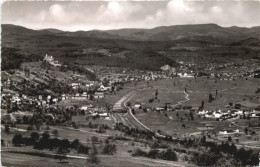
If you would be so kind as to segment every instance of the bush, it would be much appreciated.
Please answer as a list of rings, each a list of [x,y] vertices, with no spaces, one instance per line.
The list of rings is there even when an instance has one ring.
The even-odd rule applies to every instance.
[[[158,158],[159,152],[159,150],[152,149],[148,152],[147,157],[155,159],[156,158]]]
[[[94,136],[91,138],[92,143],[97,143],[98,141],[98,137]]]
[[[11,132],[10,131],[9,125],[5,125],[5,132],[7,133]]]
[[[147,154],[147,153],[139,148],[138,148],[134,150],[132,154],[132,156],[146,156]]]
[[[200,153],[195,153],[193,158],[194,158],[193,160],[196,165],[203,166],[211,166],[215,164],[216,162],[220,157],[220,155],[216,155],[212,153],[206,153],[198,154]]]
[[[157,142],[154,142],[151,147],[153,149],[159,148],[160,146],[161,145]]]
[[[13,137],[12,142],[15,146],[19,146],[24,143],[23,142],[22,139],[23,141],[22,136],[22,135],[18,134]]]
[[[91,153],[89,156],[88,162],[95,164],[98,164],[100,161],[96,155],[96,153]]]
[[[237,158],[241,161],[242,165],[243,166],[244,166],[248,165],[253,166],[258,164],[258,153],[254,152],[250,149],[251,150],[245,150],[244,148],[240,148],[237,152],[236,157]]]
[[[116,145],[114,144],[106,144],[104,148],[103,149],[103,154],[114,155],[112,154],[116,153],[117,149],[116,150]]]
[[[85,146],[81,144],[77,147],[77,153],[84,154],[88,154],[89,152],[89,147]]]
[[[33,132],[32,134],[31,132],[31,138],[35,141],[39,139],[39,134],[37,132]]]
[[[178,161],[178,158],[176,153],[171,149],[167,149],[166,151],[161,153],[161,159],[172,161]]]

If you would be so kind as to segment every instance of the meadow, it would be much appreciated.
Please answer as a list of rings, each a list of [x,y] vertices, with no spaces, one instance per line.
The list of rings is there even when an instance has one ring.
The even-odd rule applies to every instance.
[[[144,106],[153,108],[160,107],[164,107],[166,103],[170,106],[174,108],[178,105],[178,102],[182,101],[182,106],[190,106],[196,110],[204,100],[204,110],[218,110],[227,111],[226,105],[233,102],[233,106],[238,103],[242,105],[242,109],[249,110],[259,105],[260,101],[257,94],[255,94],[259,84],[259,80],[252,78],[247,79],[243,78],[240,78],[236,80],[217,80],[210,78],[209,79],[205,78],[190,79],[186,78],[176,78],[172,79],[168,79],[149,82],[149,85],[138,84],[135,89],[137,93],[130,100],[132,105],[140,103]],[[174,135],[179,137],[184,136],[189,133],[201,133],[203,128],[205,130],[209,129],[202,124],[203,121],[210,121],[211,123],[215,122],[216,124],[215,128],[220,126],[223,130],[224,126],[222,125],[217,126],[218,122],[216,119],[202,118],[193,111],[194,120],[189,120],[190,110],[178,109],[171,111],[160,112],[152,111],[145,112],[141,109],[136,109],[135,107],[136,118],[149,128],[155,131],[160,131],[160,133]],[[186,96],[184,93],[186,87],[189,100],[184,101]],[[210,93],[214,99],[212,102],[208,102]],[[158,89],[158,95],[156,100],[155,98],[155,93]],[[154,98],[154,102],[149,102],[150,98]],[[131,119],[128,115],[127,119]],[[218,91],[216,95],[216,90]]]
[[[186,90],[190,100],[183,102],[182,106],[191,106],[195,108],[200,106],[202,101],[204,101],[205,109],[207,110],[226,109],[225,106],[229,103],[234,103],[232,104],[240,103],[244,104],[244,107],[248,107],[257,106],[260,102],[259,95],[254,92],[259,88],[260,81],[254,78],[244,79],[246,78],[239,78],[236,80],[216,80],[212,78],[197,78],[196,80],[193,78],[175,78],[173,79],[167,79],[149,82],[149,87],[136,92],[138,93],[130,100],[133,104],[137,103],[141,103],[146,106],[151,107],[161,107],[165,105],[165,103],[169,103],[169,106],[174,106],[180,101],[185,100],[185,96],[184,92],[186,87]],[[148,99],[155,98],[155,93],[158,89],[158,97],[151,104]],[[209,94],[213,94],[212,95],[214,99],[211,103],[208,102],[209,98]]]

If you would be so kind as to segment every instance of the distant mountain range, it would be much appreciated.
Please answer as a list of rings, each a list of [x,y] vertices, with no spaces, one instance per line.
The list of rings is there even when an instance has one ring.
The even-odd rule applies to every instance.
[[[240,40],[244,40],[250,38],[256,38],[260,39],[260,26],[250,28],[240,27],[232,26],[234,27],[222,27],[218,25],[214,24],[208,24],[186,25],[164,26],[158,27],[151,29],[128,29],[108,30],[102,31],[100,30],[82,31],[71,32],[54,29],[32,30],[24,27],[8,24],[2,24],[2,37],[12,34],[35,35],[54,35],[58,36],[81,37],[86,37],[102,39],[120,39],[127,40],[150,41],[160,41],[179,40],[183,39],[189,40],[193,40],[195,39],[200,40],[220,42],[226,43],[227,42],[236,42]]]
[[[166,26],[157,27],[152,29],[124,29],[100,31],[100,30],[70,32],[53,29],[34,30],[19,26],[8,24],[2,24],[2,48],[5,48],[6,60],[10,60],[15,53],[22,57],[18,64],[22,62],[42,59],[46,53],[53,55],[62,63],[71,64],[94,65],[124,67],[129,67],[135,69],[160,69],[161,66],[168,64],[173,67],[177,67],[175,55],[182,55],[194,53],[202,59],[203,56],[211,60],[211,56],[227,61],[227,57],[246,58],[260,59],[260,27],[245,28],[243,27],[222,27],[215,24],[186,25]],[[91,50],[97,50],[93,53]],[[17,66],[15,61],[14,66]]]

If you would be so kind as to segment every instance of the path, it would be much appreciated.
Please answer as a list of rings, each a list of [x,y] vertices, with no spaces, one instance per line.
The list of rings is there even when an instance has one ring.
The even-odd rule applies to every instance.
[[[130,107],[127,106],[128,101],[132,99],[131,98],[137,94],[137,92],[135,91],[131,91],[133,92],[130,92],[124,96],[117,102],[116,103],[113,108],[113,109],[117,110],[119,109],[123,109],[122,104],[123,102],[123,106],[127,108],[128,107],[128,112],[124,115],[120,115],[121,120],[122,118],[122,117],[127,115],[128,113],[132,116],[135,121],[145,129],[153,133],[154,133],[154,131],[153,131],[141,122],[134,116]],[[185,100],[179,101],[173,106],[180,105],[185,102],[190,100],[189,98],[189,94],[188,94],[184,91],[185,96]],[[160,133],[155,132],[156,135],[157,136],[165,138],[167,136],[163,135],[159,134]],[[146,89],[148,88],[144,88],[141,90],[139,90],[139,92]],[[123,123],[126,123],[124,119],[124,121],[122,120]],[[128,119],[127,121],[129,122]]]

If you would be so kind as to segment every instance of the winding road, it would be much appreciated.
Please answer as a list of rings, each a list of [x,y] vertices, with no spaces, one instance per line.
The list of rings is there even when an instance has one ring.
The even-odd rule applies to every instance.
[[[118,101],[115,104],[113,108],[115,110],[126,108],[128,108],[128,112],[125,114],[124,115],[120,114],[119,115],[123,123],[126,124],[125,119],[127,119],[126,116],[128,114],[130,114],[137,124],[139,124],[142,128],[154,133],[154,131],[153,131],[137,119],[132,112],[131,107],[128,107],[127,104],[131,98],[137,94],[138,92],[136,91],[131,91],[124,96]],[[185,102],[190,100],[189,98],[189,94],[184,91],[183,93],[185,94],[185,100],[179,101],[174,106],[180,105],[184,103]],[[167,136],[155,132],[155,134],[156,136],[165,138]],[[148,88],[144,88],[141,90],[139,90],[139,92],[143,90],[147,89]],[[118,122],[114,117],[113,115],[112,118]],[[128,119],[127,121],[129,122]]]

